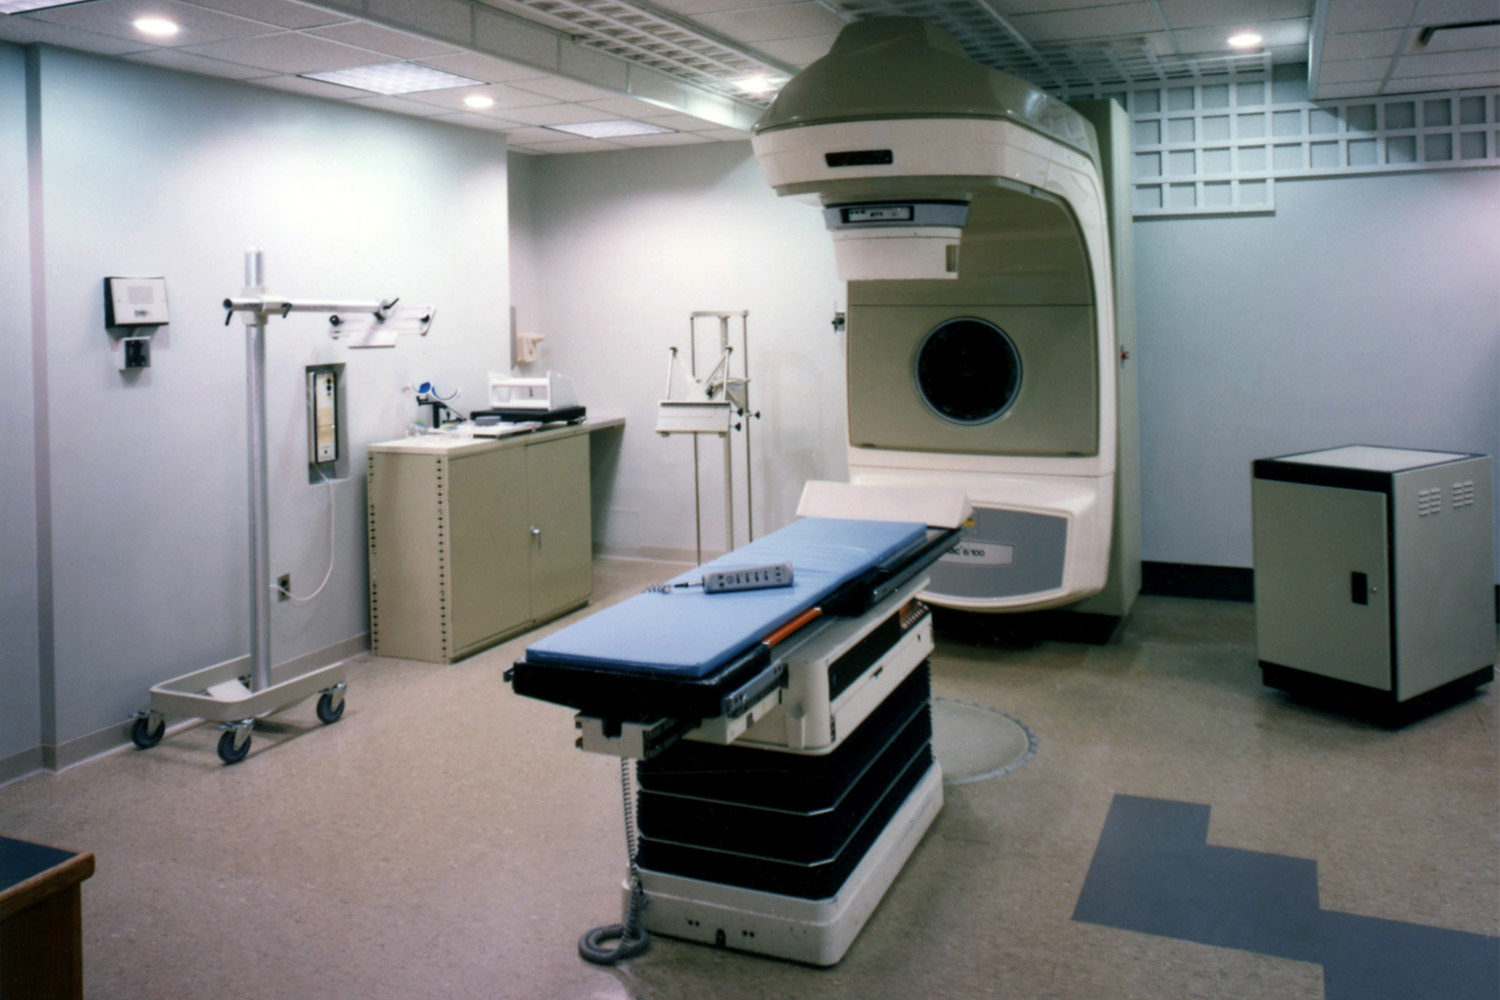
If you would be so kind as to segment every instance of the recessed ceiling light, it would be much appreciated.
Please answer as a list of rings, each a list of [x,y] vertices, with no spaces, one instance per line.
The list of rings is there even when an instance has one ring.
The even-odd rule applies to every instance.
[[[142,33],[155,36],[169,36],[177,34],[180,30],[179,25],[167,19],[158,17],[141,17],[132,22],[133,26]]]
[[[495,102],[493,98],[485,95],[476,94],[467,96],[463,99],[463,103],[468,107],[474,109],[485,109],[493,107]]]
[[[67,5],[78,2],[78,0],[0,0],[0,14],[16,14],[36,10]]]
[[[1242,32],[1231,36],[1227,40],[1227,44],[1234,48],[1241,49],[1250,49],[1258,47],[1262,44],[1263,38],[1260,34],[1252,32]]]
[[[637,121],[636,120],[615,120],[569,124],[550,125],[545,127],[550,129],[590,138],[602,139],[629,136],[669,133],[674,130]]]
[[[480,85],[484,82],[413,63],[391,62],[324,71],[299,74],[301,77],[331,83],[384,95],[392,95]]]

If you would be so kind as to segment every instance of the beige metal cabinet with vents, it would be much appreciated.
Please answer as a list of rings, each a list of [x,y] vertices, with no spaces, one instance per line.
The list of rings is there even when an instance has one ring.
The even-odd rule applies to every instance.
[[[1495,652],[1491,459],[1481,455],[1358,445],[1255,461],[1252,491],[1257,648],[1266,684],[1363,710],[1374,709],[1396,722],[1492,680]]]
[[[591,534],[588,428],[579,426],[496,440],[422,437],[371,445],[368,460],[368,531],[371,647],[376,655],[443,663],[454,661],[588,602],[591,594]]]

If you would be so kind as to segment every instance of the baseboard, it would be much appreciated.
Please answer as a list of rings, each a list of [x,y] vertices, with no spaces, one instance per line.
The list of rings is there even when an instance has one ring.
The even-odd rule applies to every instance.
[[[39,745],[0,759],[0,786],[28,775],[45,768],[43,749]]]
[[[1143,561],[1141,594],[1145,595],[1179,597],[1244,602],[1254,602],[1253,570],[1249,568],[1216,566],[1180,563]]]
[[[1142,595],[1182,597],[1233,601],[1250,603],[1254,601],[1253,568],[1145,561],[1142,565]],[[1500,624],[1500,583],[1494,586],[1494,620]]]
[[[6,780],[6,766],[18,757],[34,753],[39,763],[29,770],[61,771],[97,757],[130,746],[129,729],[134,720],[134,716],[56,745],[43,745],[0,762],[0,784]],[[369,633],[361,633],[320,649],[272,666],[271,683],[278,683],[312,669],[344,660],[369,650]],[[169,719],[168,735],[197,724],[197,720]],[[249,655],[228,662],[242,665],[244,674],[252,671]],[[144,708],[150,696],[143,691],[142,704]]]

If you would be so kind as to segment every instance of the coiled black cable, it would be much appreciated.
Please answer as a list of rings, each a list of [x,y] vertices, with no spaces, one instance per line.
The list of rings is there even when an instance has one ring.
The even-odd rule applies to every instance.
[[[585,933],[579,940],[578,947],[581,958],[595,964],[612,965],[644,953],[650,943],[650,934],[639,925],[640,912],[647,902],[637,866],[638,837],[635,822],[632,760],[621,757],[621,785],[631,891],[624,922],[595,928]],[[604,942],[618,939],[619,943],[613,948],[604,947]]]

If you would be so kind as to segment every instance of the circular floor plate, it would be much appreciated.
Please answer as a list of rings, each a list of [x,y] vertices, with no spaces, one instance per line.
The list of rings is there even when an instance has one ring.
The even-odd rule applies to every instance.
[[[991,708],[947,698],[932,698],[934,751],[941,766],[946,784],[958,785],[1000,776],[1014,771],[1032,758],[1036,751],[1036,738],[1030,729],[1018,720]]]

